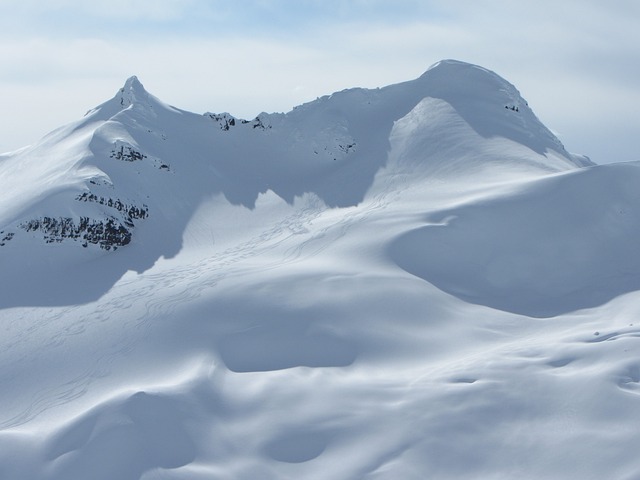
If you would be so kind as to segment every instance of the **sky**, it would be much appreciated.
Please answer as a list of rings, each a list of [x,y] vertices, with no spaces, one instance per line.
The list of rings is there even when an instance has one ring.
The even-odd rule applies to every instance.
[[[640,160],[640,27],[640,3],[636,0],[517,0],[169,0],[0,0],[0,153],[32,144],[52,129],[82,117],[86,111],[111,98],[131,75],[137,75],[148,91],[171,105],[198,113],[227,112],[241,118],[252,118],[261,112],[285,112],[316,97],[353,87],[374,88],[417,78],[432,64],[447,57],[480,65],[494,71],[515,85],[544,124],[557,134],[569,151],[587,155],[597,163]]]

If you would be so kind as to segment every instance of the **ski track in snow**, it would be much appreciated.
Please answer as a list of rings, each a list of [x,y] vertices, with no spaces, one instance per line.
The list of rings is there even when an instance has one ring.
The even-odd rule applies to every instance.
[[[95,359],[93,368],[87,369],[79,376],[52,390],[40,392],[22,414],[0,423],[0,428],[9,428],[25,423],[44,410],[73,400],[83,395],[94,380],[102,378],[109,372],[112,358],[126,353],[141,336],[138,332],[160,315],[169,316],[181,305],[198,299],[204,291],[214,287],[224,278],[234,274],[234,265],[251,258],[256,258],[276,248],[292,236],[291,229],[298,231],[320,214],[316,209],[303,209],[253,239],[195,263],[173,268],[169,276],[165,272],[147,275],[119,285],[116,292],[110,296],[114,298],[104,302],[100,301],[90,309],[90,317],[74,314],[82,307],[62,308],[44,318],[47,325],[60,323],[66,318],[77,319],[48,338],[42,349],[60,348],[70,337],[83,333],[89,324],[116,322],[124,329],[131,332],[129,339],[115,349]],[[121,312],[131,310],[139,299],[150,299],[145,301],[142,315],[128,320],[134,324],[121,324]],[[14,344],[28,341],[39,328],[39,323],[30,323],[29,328],[10,344],[6,345],[7,352]],[[275,259],[271,264],[263,268],[275,268],[283,263]]]
[[[93,383],[109,375],[114,358],[127,354],[144,335],[142,331],[160,316],[171,317],[181,306],[195,301],[225,278],[243,272],[242,262],[255,258],[264,258],[279,248],[283,251],[268,262],[262,262],[259,269],[263,271],[284,268],[291,263],[300,262],[320,254],[338,240],[346,235],[352,226],[364,222],[378,211],[386,208],[393,199],[397,199],[401,191],[391,179],[383,190],[358,208],[349,213],[340,216],[337,222],[331,223],[315,231],[312,223],[328,211],[319,205],[302,208],[253,238],[196,262],[172,267],[170,275],[165,272],[145,274],[133,280],[118,284],[107,300],[102,299],[89,307],[90,314],[82,314],[83,307],[75,307],[54,309],[44,317],[44,322],[28,322],[29,328],[4,347],[8,354],[12,346],[21,343],[28,344],[41,327],[47,328],[53,325],[62,325],[41,345],[44,351],[63,347],[64,343],[81,334],[92,325],[103,323],[116,323],[129,334],[106,352],[94,359],[91,366],[86,368],[78,375],[53,388],[36,392],[26,408],[16,415],[0,422],[0,428],[12,428],[28,422],[42,412],[80,398],[87,392]],[[122,313],[133,310],[140,299],[146,299],[140,316],[123,317]],[[300,242],[297,237],[302,235],[308,238]],[[68,318],[73,320],[69,325],[64,323]],[[127,318],[129,323],[122,323],[122,318]],[[287,245],[296,242],[293,247]]]

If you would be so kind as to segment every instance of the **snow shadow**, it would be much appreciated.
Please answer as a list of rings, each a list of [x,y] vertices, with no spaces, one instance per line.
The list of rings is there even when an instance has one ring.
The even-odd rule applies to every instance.
[[[169,397],[139,392],[129,397],[102,404],[84,415],[48,441],[45,454],[51,465],[51,474],[45,478],[52,480],[84,479],[89,471],[91,478],[97,480],[138,480],[148,470],[177,468],[193,461],[196,455],[196,447],[184,425],[189,414],[181,403]]]
[[[407,114],[425,95],[422,85],[415,81],[374,90],[358,89],[345,90],[301,106],[286,114],[262,114],[252,121],[231,120],[219,116],[198,115],[168,107],[147,93],[137,81],[132,83],[137,103],[123,110],[121,98],[117,97],[92,112],[86,122],[102,121],[91,136],[86,166],[104,172],[87,182],[89,202],[76,202],[77,192],[69,190],[64,209],[84,208],[82,215],[104,217],[114,214],[107,203],[119,201],[146,209],[147,217],[133,220],[130,243],[110,251],[100,251],[96,245],[88,245],[89,255],[84,252],[80,241],[64,240],[64,244],[28,245],[23,249],[2,247],[0,262],[4,273],[0,286],[0,308],[20,306],[57,306],[87,303],[99,299],[128,271],[145,272],[161,257],[172,258],[182,250],[185,230],[194,214],[204,202],[223,195],[229,203],[255,210],[258,196],[270,190],[290,204],[300,195],[314,193],[328,207],[352,207],[362,202],[378,171],[386,165],[390,148],[389,137],[395,121]],[[24,240],[17,235],[8,245],[12,247]],[[47,211],[48,197],[43,202],[43,211]],[[76,254],[70,253],[68,247],[75,247]]]
[[[532,317],[550,317],[581,309],[599,306],[620,295],[640,289],[640,252],[637,247],[637,240],[640,236],[640,164],[604,165],[534,182],[529,189],[518,194],[439,213],[426,220],[431,224],[405,233],[390,244],[389,253],[397,264],[408,272],[465,301]]]
[[[1,253],[5,256],[0,259],[3,273],[0,277],[0,308],[79,305],[95,301],[105,294],[130,270],[142,272],[153,266],[162,255],[176,255],[181,240],[168,235],[164,238],[159,238],[157,243],[146,242],[135,239],[131,245],[119,248],[115,251],[104,251],[97,248],[84,248],[78,243],[43,245],[33,243],[26,248],[19,248],[14,252],[6,250]]]
[[[353,343],[328,331],[321,331],[312,328],[308,321],[286,320],[257,326],[245,331],[225,335],[220,339],[218,347],[222,359],[229,370],[236,372],[263,372],[298,367],[343,367],[351,365],[357,357],[357,349]]]
[[[301,430],[303,431],[293,431],[284,433],[272,439],[266,444],[264,449],[266,454],[271,458],[277,461],[287,463],[303,463],[315,459],[323,453],[329,442],[330,435],[326,432],[309,430],[311,431]]]

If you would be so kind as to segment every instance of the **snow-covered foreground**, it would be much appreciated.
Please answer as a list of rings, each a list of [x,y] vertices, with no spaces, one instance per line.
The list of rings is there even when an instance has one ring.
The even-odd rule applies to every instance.
[[[173,479],[335,479],[513,478],[640,479],[640,432],[634,422],[640,411],[640,249],[640,164],[590,166],[587,159],[569,154],[533,114],[514,88],[492,72],[459,62],[445,60],[414,81],[377,90],[347,90],[304,105],[287,114],[264,114],[247,123],[226,114],[198,116],[162,104],[131,78],[115,98],[34,146],[0,158],[0,332],[0,479],[96,480]]]

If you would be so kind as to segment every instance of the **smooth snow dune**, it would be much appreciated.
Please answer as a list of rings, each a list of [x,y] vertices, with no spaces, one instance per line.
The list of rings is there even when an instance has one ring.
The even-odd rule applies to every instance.
[[[184,424],[189,417],[189,411],[181,404],[169,397],[141,392],[137,392],[123,400],[106,404],[75,421],[48,442],[45,453],[51,472],[46,478],[61,480],[84,477],[91,471],[91,478],[98,480],[110,480],[116,478],[124,480],[140,479],[143,473],[152,469],[175,469],[193,461],[196,453],[196,446],[187,434]]]
[[[600,305],[619,295],[640,289],[640,252],[636,246],[640,234],[640,164],[620,164],[594,167],[531,182],[518,193],[431,214],[423,226],[403,235],[390,248],[390,254],[400,266],[409,272],[464,300],[516,313],[538,317],[546,317]]]

